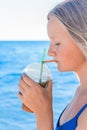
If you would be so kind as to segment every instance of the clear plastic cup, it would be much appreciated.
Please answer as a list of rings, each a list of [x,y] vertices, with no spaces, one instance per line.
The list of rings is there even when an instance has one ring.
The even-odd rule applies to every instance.
[[[48,81],[51,79],[51,75],[50,71],[45,63],[44,65],[43,63],[43,69],[41,77],[41,82],[40,80],[41,68],[41,66],[42,68],[41,63],[33,63],[29,65],[23,70],[23,74],[24,73],[28,76],[33,80],[39,84],[41,85],[39,86],[46,88],[47,86]],[[32,110],[31,110],[26,106],[24,105],[26,104],[22,104],[22,109],[28,112],[32,112]]]

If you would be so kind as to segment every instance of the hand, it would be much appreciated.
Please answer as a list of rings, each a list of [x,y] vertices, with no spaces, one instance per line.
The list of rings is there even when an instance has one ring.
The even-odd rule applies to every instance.
[[[23,102],[22,104],[22,108],[24,111],[33,113],[33,111],[28,108]]]
[[[41,114],[43,111],[43,113],[49,111],[47,110],[52,109],[52,81],[51,79],[48,83],[48,87],[47,88],[43,88],[37,83],[27,76],[28,75],[23,74],[23,76],[21,78],[19,85],[19,89],[22,94],[22,96],[19,92],[18,96],[21,101],[29,108],[37,115],[37,114]]]

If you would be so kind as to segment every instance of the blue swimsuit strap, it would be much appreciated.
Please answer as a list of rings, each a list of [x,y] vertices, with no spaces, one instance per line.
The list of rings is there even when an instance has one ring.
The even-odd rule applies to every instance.
[[[83,106],[76,115],[77,116],[75,116],[77,120],[78,120],[78,119],[81,114],[85,109],[87,106],[87,104],[83,105]]]
[[[67,105],[61,113],[58,120],[57,125],[58,127],[60,123],[60,119],[63,113],[67,107],[69,105]]]
[[[87,104],[83,105],[83,106],[75,116],[74,118],[76,121],[76,123],[80,115],[84,110],[87,106]],[[69,105],[67,105],[62,112],[59,117],[57,124],[57,126],[60,126],[60,119],[63,113],[67,107]]]

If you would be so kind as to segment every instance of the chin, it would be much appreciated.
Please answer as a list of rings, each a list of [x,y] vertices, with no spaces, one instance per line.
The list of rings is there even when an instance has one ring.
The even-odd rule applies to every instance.
[[[58,65],[57,67],[58,71],[63,72],[64,72],[64,69],[59,67]]]
[[[58,71],[63,72],[65,72],[72,71],[72,70],[61,67],[57,66]]]

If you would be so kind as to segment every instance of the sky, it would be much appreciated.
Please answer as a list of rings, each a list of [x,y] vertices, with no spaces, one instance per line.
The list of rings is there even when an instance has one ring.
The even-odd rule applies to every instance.
[[[57,4],[63,1],[64,0],[0,0],[0,40],[48,40],[47,31],[47,15],[50,10],[51,9]]]

